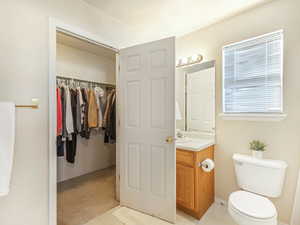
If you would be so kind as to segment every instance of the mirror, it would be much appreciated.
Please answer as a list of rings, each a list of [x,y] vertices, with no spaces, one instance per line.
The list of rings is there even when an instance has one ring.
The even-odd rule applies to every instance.
[[[178,68],[176,72],[177,76],[177,88],[176,95],[177,103],[176,111],[177,125],[177,129],[189,132],[195,132],[203,134],[211,135],[215,136],[215,62],[213,61],[203,63],[194,65],[182,68]]]

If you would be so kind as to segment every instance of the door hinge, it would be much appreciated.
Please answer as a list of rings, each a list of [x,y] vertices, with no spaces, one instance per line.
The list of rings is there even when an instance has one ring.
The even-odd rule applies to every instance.
[[[118,70],[120,71],[120,63],[118,66]]]

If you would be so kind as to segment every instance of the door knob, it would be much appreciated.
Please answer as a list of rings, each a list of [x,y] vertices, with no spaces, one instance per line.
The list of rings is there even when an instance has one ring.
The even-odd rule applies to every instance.
[[[170,136],[166,138],[166,142],[170,144],[174,142],[176,139],[173,137]]]

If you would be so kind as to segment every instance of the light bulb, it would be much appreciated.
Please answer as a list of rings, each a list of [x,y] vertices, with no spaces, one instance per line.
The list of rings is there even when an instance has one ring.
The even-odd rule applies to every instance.
[[[182,64],[187,64],[188,63],[188,59],[186,58],[182,58]]]
[[[195,62],[198,60],[199,55],[193,55],[192,57],[192,61]]]

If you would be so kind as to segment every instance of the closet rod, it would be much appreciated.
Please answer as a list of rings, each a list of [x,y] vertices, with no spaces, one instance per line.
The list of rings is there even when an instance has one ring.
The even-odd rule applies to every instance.
[[[85,80],[74,78],[60,76],[56,76],[56,79],[65,80],[76,81],[86,83],[96,84],[104,86],[116,88],[114,87],[117,85],[106,83],[97,82]]]

